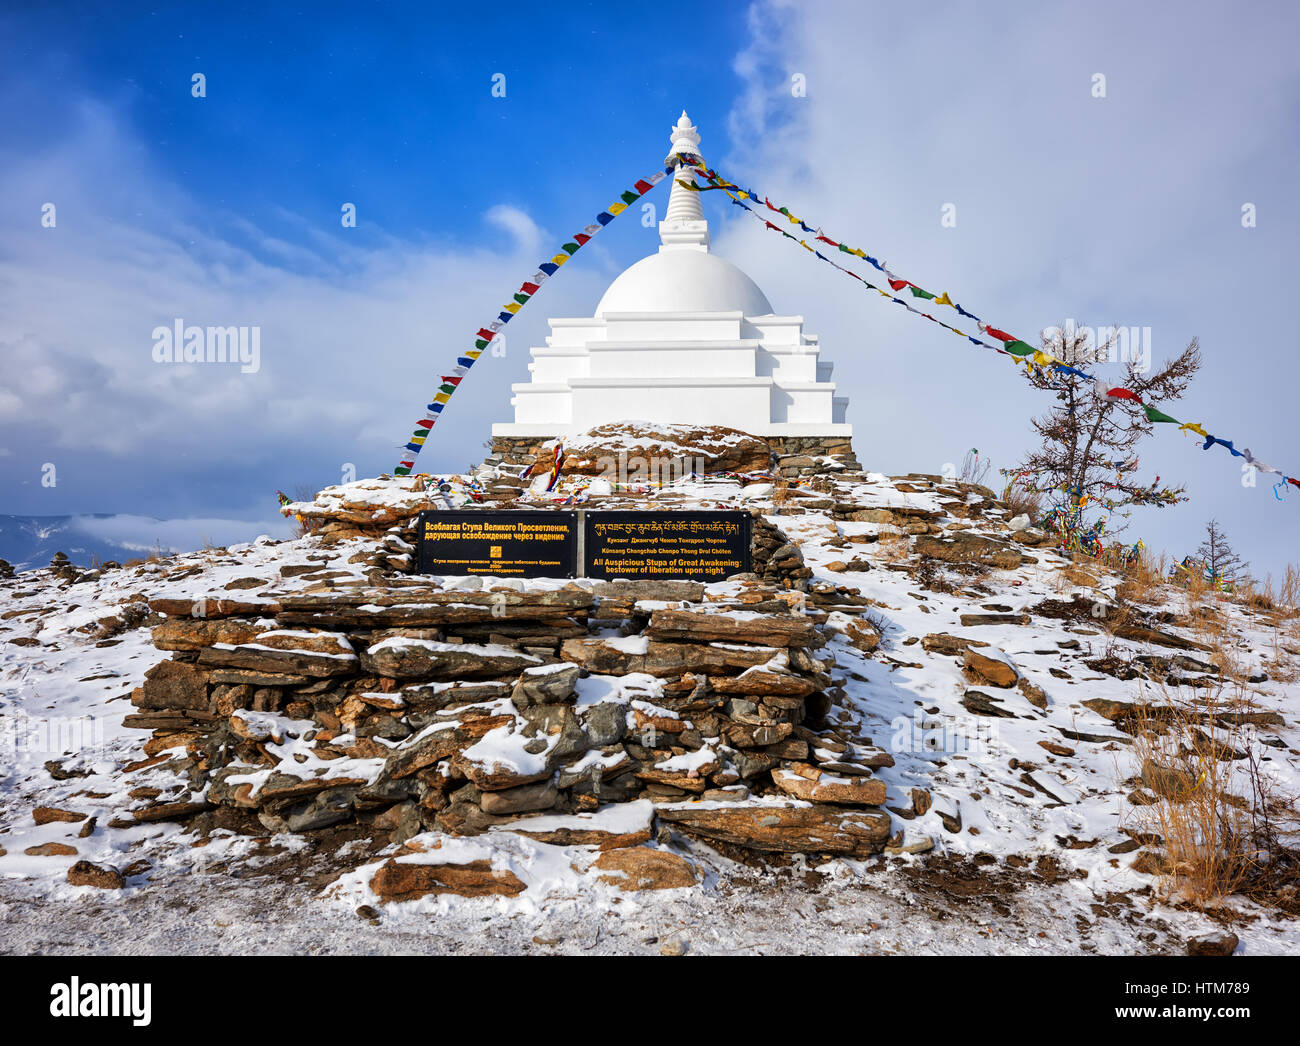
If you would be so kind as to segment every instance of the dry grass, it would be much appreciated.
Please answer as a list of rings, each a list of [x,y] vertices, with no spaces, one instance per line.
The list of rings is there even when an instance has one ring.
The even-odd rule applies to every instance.
[[[1271,597],[1277,606],[1288,608],[1292,616],[1300,621],[1300,566],[1294,565],[1288,565],[1283,578],[1279,584],[1276,593],[1273,592],[1273,581],[1271,575],[1265,583],[1268,587]]]
[[[1070,563],[1059,571],[1065,581],[1074,586],[1088,588],[1096,588],[1102,579],[1105,568],[1094,560],[1087,557],[1074,554]]]
[[[1268,614],[1267,623],[1287,631],[1293,636],[1300,637],[1300,566],[1288,565],[1281,579],[1276,581],[1271,575],[1262,581],[1253,578],[1239,586],[1234,594],[1234,601],[1255,612]]]
[[[772,498],[775,514],[782,514],[785,507],[791,502],[791,482],[786,479],[779,479],[775,482]]]
[[[897,563],[907,560],[910,551],[911,543],[908,535],[899,533],[880,532],[876,544],[880,560],[885,563]]]
[[[1231,750],[1234,739],[1220,724],[1216,714],[1225,711],[1216,695],[1210,695],[1203,704],[1195,698],[1167,700],[1155,706],[1143,705],[1134,726],[1134,754],[1144,787],[1159,798],[1149,806],[1139,807],[1137,819],[1143,831],[1159,839],[1164,849],[1163,885],[1166,893],[1179,895],[1203,907],[1239,890],[1262,857],[1251,835],[1249,804],[1233,792],[1234,761],[1220,758]]]
[[[1263,761],[1263,749],[1245,713],[1256,712],[1236,644],[1223,614],[1193,614],[1199,639],[1212,647],[1207,659],[1221,669],[1220,681],[1213,687],[1170,686],[1166,681],[1143,685],[1150,703],[1142,705],[1133,725],[1134,755],[1144,787],[1158,797],[1156,803],[1136,809],[1140,828],[1159,839],[1164,851],[1162,886],[1167,895],[1175,895],[1204,908],[1233,893],[1300,911],[1300,849],[1300,821],[1296,814],[1297,796],[1284,794]]]
[[[1271,680],[1285,684],[1300,682],[1300,567],[1288,565],[1282,577],[1276,580],[1271,576],[1262,581],[1253,579],[1239,586],[1230,599],[1266,631],[1270,655],[1263,664]]]
[[[1251,674],[1250,668],[1240,653],[1244,643],[1228,611],[1233,597],[1215,588],[1200,578],[1193,578],[1187,587],[1185,595],[1187,612],[1184,624],[1188,627],[1197,641],[1210,648],[1207,660],[1221,671],[1224,679],[1244,688]]]
[[[960,471],[957,477],[959,483],[963,484],[983,486],[992,464],[991,460],[986,458],[981,459],[977,451],[971,450],[964,455]]]
[[[1270,656],[1264,663],[1270,679],[1283,684],[1288,684],[1300,681],[1300,641],[1296,636],[1297,619],[1293,616],[1275,614],[1268,623],[1268,641]]]
[[[1044,512],[1043,495],[1026,490],[1013,484],[1009,484],[1004,491],[1001,499],[1007,507],[1009,514],[1008,518],[1014,518],[1020,515],[1028,515],[1032,523],[1041,518]]]
[[[1065,594],[1076,588],[1093,590],[1093,594],[1097,599],[1101,599],[1101,593],[1097,589],[1108,570],[1106,566],[1089,557],[1074,553],[1069,563],[1053,571],[1051,575],[1051,583],[1055,592],[1059,594]]]
[[[1162,604],[1168,600],[1167,584],[1168,558],[1164,553],[1156,555],[1144,549],[1134,561],[1121,570],[1122,579],[1116,590],[1119,597],[1129,602],[1149,606]]]
[[[291,521],[292,527],[292,538],[296,539],[304,537],[311,533],[320,525],[319,521],[300,516],[294,516]],[[295,489],[294,501],[302,503],[314,501],[318,492],[308,485],[298,484]]]
[[[174,558],[172,554],[163,548],[160,540],[156,540],[154,548],[148,552],[146,556],[128,559],[121,564],[123,568],[130,568],[139,567],[149,563],[156,563],[169,562]]]
[[[1142,619],[1141,608],[1172,605],[1180,611],[1174,620],[1209,649],[1192,655],[1220,669],[1214,686],[1180,686],[1172,680],[1143,681],[1140,710],[1126,728],[1134,737],[1133,753],[1143,789],[1157,796],[1153,804],[1133,807],[1133,819],[1148,845],[1158,846],[1162,893],[1207,908],[1236,893],[1300,915],[1300,796],[1285,793],[1270,770],[1270,748],[1261,743],[1247,713],[1256,713],[1249,646],[1259,647],[1260,628],[1271,642],[1270,682],[1292,682],[1300,677],[1300,569],[1291,566],[1279,581],[1252,582],[1225,594],[1194,574],[1183,584],[1169,584],[1167,557],[1146,552],[1120,571],[1115,603],[1107,607],[1105,626],[1109,636],[1129,618]],[[1057,588],[1093,587],[1106,570],[1087,558],[1078,557],[1058,572]],[[1127,661],[1132,651],[1111,637],[1102,656]]]

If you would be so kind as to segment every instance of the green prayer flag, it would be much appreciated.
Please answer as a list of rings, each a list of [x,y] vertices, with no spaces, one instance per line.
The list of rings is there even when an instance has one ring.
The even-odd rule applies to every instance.
[[[931,293],[913,285],[909,285],[909,288],[913,296],[917,298],[923,298],[933,300],[936,296]]]
[[[1012,340],[1004,343],[1004,349],[1009,353],[1016,356],[1024,356],[1032,354],[1035,350],[1029,345],[1019,340]]]
[[[1149,405],[1144,405],[1143,409],[1145,413],[1147,420],[1154,423],[1169,423],[1180,424],[1177,419],[1168,415]]]

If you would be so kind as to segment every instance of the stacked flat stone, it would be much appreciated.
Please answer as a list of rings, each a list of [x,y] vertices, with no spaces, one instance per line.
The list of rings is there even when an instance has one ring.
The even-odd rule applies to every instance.
[[[251,812],[270,830],[308,831],[352,820],[378,824],[400,840],[427,829],[469,835],[542,813],[580,813],[618,802],[651,799],[661,822],[710,840],[765,850],[859,855],[882,850],[891,832],[884,784],[872,775],[892,757],[840,726],[834,713],[841,695],[825,647],[823,602],[842,603],[844,594],[806,594],[755,576],[727,587],[690,582],[632,581],[490,588],[425,585],[262,597],[255,603],[206,599],[199,619],[188,601],[154,600],[150,609],[167,617],[154,631],[155,646],[173,655],[148,672],[127,724],[155,731],[145,750],[189,773],[189,792],[140,805],[135,819],[186,818],[221,805]]]

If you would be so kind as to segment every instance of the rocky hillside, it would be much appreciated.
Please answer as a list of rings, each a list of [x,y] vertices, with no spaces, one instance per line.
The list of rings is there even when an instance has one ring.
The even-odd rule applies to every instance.
[[[294,542],[261,541],[95,572],[64,565],[0,580],[0,720],[8,754],[0,803],[0,875],[36,896],[80,888],[157,891],[205,862],[262,868],[271,854],[330,853],[317,904],[406,913],[476,903],[544,910],[574,899],[605,908],[630,891],[643,900],[719,890],[731,876],[797,862],[854,882],[936,862],[1066,884],[1104,908],[1118,897],[1167,897],[1170,850],[1155,815],[1204,785],[1151,743],[1152,727],[1207,735],[1223,802],[1250,804],[1263,781],[1275,803],[1300,794],[1296,617],[1267,604],[1194,594],[1065,559],[986,490],[922,474],[891,478],[859,470],[851,457],[787,455],[764,482],[730,474],[634,487],[576,475],[547,497],[501,458],[449,483],[381,478],[329,489],[293,510],[311,532]],[[546,508],[570,499],[595,507],[739,507],[755,514],[755,572],[722,583],[460,579],[413,574],[413,520],[421,509],[514,503]],[[1290,937],[1283,895],[1255,904],[1233,900],[1262,933]]]

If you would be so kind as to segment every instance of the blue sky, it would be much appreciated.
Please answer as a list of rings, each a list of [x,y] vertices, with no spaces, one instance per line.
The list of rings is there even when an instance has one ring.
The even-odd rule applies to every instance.
[[[1157,357],[1200,335],[1207,368],[1178,413],[1291,471],[1300,471],[1290,393],[1300,376],[1289,306],[1300,227],[1295,198],[1300,90],[1292,49],[1300,21],[1292,4],[1183,5],[1175,23],[1159,7],[936,3],[924,9],[876,3],[763,3],[747,4],[567,5],[237,5],[49,5],[0,18],[0,512],[121,512],[165,518],[174,535],[189,517],[241,519],[254,531],[275,526],[274,490],[336,483],[349,463],[363,476],[388,469],[440,372],[529,271],[624,187],[660,164],[672,120],[687,106],[711,162],[1007,328],[1026,335],[1064,320],[1151,326]],[[865,298],[847,281],[709,201],[716,249],[754,275],[778,311],[804,314],[849,397],[860,459],[880,471],[937,471],[975,445],[997,465],[1010,465],[1028,443],[1027,417],[1050,404],[934,326]],[[491,420],[509,420],[509,382],[526,380],[527,346],[542,341],[547,316],[588,315],[611,278],[655,246],[653,231],[625,218],[605,232],[511,325],[507,357],[476,368],[420,461],[423,468],[462,468],[481,457]],[[1300,494],[1278,504],[1266,484],[1244,490],[1235,461],[1162,431],[1145,454],[1146,473],[1190,484],[1193,502],[1167,514],[1138,513],[1131,532],[1182,555],[1212,514],[1263,571],[1291,562]],[[195,323],[261,326],[264,367],[254,375],[160,366],[150,359],[151,329],[179,317]],[[357,228],[340,227],[342,203],[357,205]],[[57,204],[57,228],[39,226],[44,203]],[[956,203],[957,228],[940,226],[943,204]],[[191,98],[192,73],[206,75],[207,97]],[[1256,228],[1239,223],[1244,202],[1258,207]],[[1091,96],[1095,73],[1107,75],[1107,98]],[[506,75],[506,98],[491,96],[493,74]],[[807,78],[807,96],[791,95],[791,74]],[[57,486],[41,485],[45,465],[57,466]]]
[[[6,19],[4,88],[23,100],[13,111],[17,137],[37,148],[58,143],[86,97],[111,106],[140,139],[141,161],[185,189],[214,232],[230,212],[288,237],[282,209],[318,219],[347,246],[336,217],[341,198],[356,203],[365,223],[413,237],[479,236],[482,211],[493,203],[509,201],[563,221],[658,159],[659,124],[687,98],[705,123],[721,130],[739,82],[729,63],[746,38],[744,6],[665,3],[644,17],[601,4],[330,4],[283,8],[264,4],[166,4],[56,5]],[[197,71],[208,78],[207,98],[191,98],[191,76]],[[505,99],[490,92],[496,73],[506,76]]]

